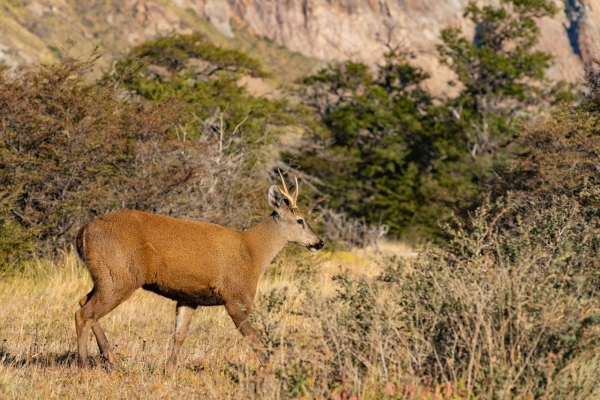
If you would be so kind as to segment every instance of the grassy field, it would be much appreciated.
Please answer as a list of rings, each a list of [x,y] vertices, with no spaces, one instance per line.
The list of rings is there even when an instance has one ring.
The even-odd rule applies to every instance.
[[[89,338],[92,368],[79,371],[76,365],[76,337],[73,316],[78,307],[77,301],[92,287],[88,274],[74,252],[66,252],[60,261],[34,260],[21,275],[0,277],[0,399],[64,397],[109,398],[238,398],[254,394],[264,398],[265,389],[273,388],[270,398],[287,397],[276,384],[278,367],[286,364],[294,352],[304,352],[304,357],[321,357],[324,363],[334,352],[315,348],[313,343],[322,337],[320,326],[310,319],[296,312],[306,299],[300,287],[307,282],[305,270],[312,270],[310,282],[315,301],[323,301],[337,292],[331,278],[343,269],[355,276],[374,276],[379,273],[378,259],[384,254],[415,256],[407,247],[397,243],[383,243],[379,253],[372,249],[349,252],[321,252],[315,254],[288,247],[263,274],[259,282],[259,297],[285,288],[287,295],[279,308],[268,315],[278,323],[279,346],[272,350],[271,366],[260,368],[257,359],[236,329],[223,307],[199,308],[193,318],[188,338],[182,347],[176,371],[169,377],[163,372],[171,347],[174,328],[174,302],[142,290],[100,321],[116,354],[115,370],[109,374],[102,367],[93,335]],[[310,377],[302,384],[310,387],[312,381]]]
[[[498,230],[498,216],[489,205],[471,219],[473,230],[456,229],[447,244],[425,246],[416,258],[416,252],[398,243],[382,243],[379,247],[339,252],[331,242],[324,252],[311,253],[298,246],[289,245],[261,275],[252,318],[259,337],[270,353],[270,363],[263,367],[221,306],[197,310],[187,340],[183,345],[175,373],[165,376],[164,369],[172,344],[175,306],[173,302],[142,290],[100,321],[112,346],[116,361],[113,372],[106,372],[90,335],[91,368],[79,371],[76,365],[74,316],[78,301],[92,286],[87,272],[72,251],[65,252],[59,261],[32,260],[20,272],[0,276],[0,398],[254,398],[258,399],[309,398],[347,400],[370,399],[463,399],[467,398],[564,399],[600,398],[598,363],[600,359],[600,302],[596,294],[600,278],[597,266],[598,228],[587,209],[561,197],[511,230]]]

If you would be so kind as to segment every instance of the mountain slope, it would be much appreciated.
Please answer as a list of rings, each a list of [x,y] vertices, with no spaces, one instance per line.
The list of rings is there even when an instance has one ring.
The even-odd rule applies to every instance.
[[[449,25],[462,27],[467,34],[472,34],[473,26],[461,16],[468,0],[286,0],[127,0],[123,2],[96,0],[85,2],[70,0],[0,0],[0,60],[10,65],[35,62],[47,62],[60,57],[62,44],[69,38],[75,41],[74,55],[89,54],[96,45],[105,54],[100,67],[108,67],[113,58],[146,39],[171,32],[202,32],[220,45],[244,50],[262,61],[265,66],[287,83],[329,61],[351,59],[373,65],[379,61],[388,44],[399,46],[411,54],[412,62],[427,69],[433,76],[428,85],[434,92],[443,93],[451,73],[438,65],[435,48],[441,30]],[[575,82],[582,76],[583,65],[599,55],[600,29],[600,0],[556,1],[561,10],[554,20],[546,19],[540,21],[541,31],[540,48],[555,55],[555,65],[550,72],[550,78]]]

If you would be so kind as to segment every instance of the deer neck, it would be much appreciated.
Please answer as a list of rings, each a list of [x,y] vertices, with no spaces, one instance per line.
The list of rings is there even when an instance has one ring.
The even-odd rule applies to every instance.
[[[256,226],[248,231],[243,232],[246,238],[247,245],[255,266],[258,266],[260,272],[262,272],[282,249],[287,242],[281,235],[280,228],[273,216],[269,216]]]

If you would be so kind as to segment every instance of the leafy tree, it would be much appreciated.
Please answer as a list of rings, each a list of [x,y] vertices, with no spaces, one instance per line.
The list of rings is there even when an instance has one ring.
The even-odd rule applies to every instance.
[[[323,190],[331,195],[332,204],[373,223],[386,222],[395,234],[405,234],[416,225],[424,227],[428,234],[436,231],[438,220],[453,211],[460,212],[473,209],[494,172],[504,170],[512,154],[509,144],[521,121],[558,93],[545,78],[545,71],[551,66],[551,55],[534,49],[539,31],[535,19],[554,15],[556,8],[552,2],[545,0],[502,0],[499,6],[479,6],[471,1],[464,14],[477,26],[474,40],[466,39],[459,28],[447,28],[442,33],[442,43],[439,47],[441,61],[455,71],[461,89],[458,97],[450,99],[434,99],[420,88],[427,75],[421,69],[410,66],[402,56],[391,50],[374,77],[365,65],[348,62],[340,67],[330,67],[304,80],[303,100],[320,114],[329,134],[324,135],[324,150],[310,149],[297,157],[301,167],[324,180]]]
[[[199,34],[192,34],[188,35],[170,35],[146,42],[132,49],[127,57],[119,61],[115,68],[121,69],[125,66],[131,66],[139,60],[146,62],[145,68],[149,65],[156,65],[166,68],[169,73],[174,75],[189,68],[190,60],[194,59],[206,61],[197,73],[207,76],[212,76],[220,71],[235,72],[242,71],[257,77],[265,77],[269,75],[262,68],[259,62],[246,54],[235,50],[223,49],[216,46]]]
[[[283,128],[295,122],[294,109],[284,100],[271,100],[265,97],[253,97],[238,81],[245,75],[264,78],[270,76],[263,69],[258,61],[239,51],[219,48],[199,34],[190,35],[171,35],[144,43],[134,48],[121,60],[115,66],[114,70],[104,80],[122,80],[125,88],[143,99],[153,101],[166,101],[171,98],[186,104],[185,112],[192,116],[195,123],[186,126],[186,134],[191,138],[196,138],[207,132],[212,132],[214,127],[222,122],[227,130],[237,130],[236,146],[230,146],[230,151],[241,151],[245,147],[256,147],[272,141]]]
[[[441,36],[443,43],[438,46],[441,62],[449,66],[455,73],[463,88],[459,96],[448,103],[457,113],[457,118],[467,120],[462,125],[467,135],[469,152],[473,158],[485,154],[495,154],[511,133],[516,132],[518,117],[524,115],[528,107],[538,105],[547,100],[549,82],[545,79],[545,72],[551,65],[551,55],[535,49],[539,33],[535,20],[542,17],[554,15],[557,11],[555,4],[548,0],[502,0],[499,7],[488,5],[480,8],[475,2],[470,2],[464,14],[477,26],[474,41],[464,37],[460,28],[448,28],[442,31]]]
[[[315,75],[304,79],[305,90],[303,94],[306,103],[317,110],[329,132],[324,139],[332,143],[323,149],[313,148],[298,156],[298,162],[305,170],[326,182],[325,190],[331,194],[330,206],[341,207],[352,215],[374,222],[385,221],[395,233],[401,232],[409,223],[419,205],[419,177],[428,164],[433,147],[431,132],[432,118],[424,111],[432,107],[432,99],[419,86],[429,76],[420,69],[410,66],[403,57],[391,51],[376,77],[371,76],[367,66],[361,63],[347,62],[341,66],[324,69]]]

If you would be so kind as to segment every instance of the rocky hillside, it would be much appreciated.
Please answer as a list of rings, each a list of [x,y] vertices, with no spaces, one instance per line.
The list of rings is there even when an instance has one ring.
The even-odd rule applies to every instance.
[[[415,64],[425,67],[433,76],[429,83],[431,90],[443,92],[449,72],[437,66],[435,46],[438,42],[440,30],[449,25],[460,26],[472,34],[473,28],[461,15],[468,0],[149,0],[128,0],[121,2],[105,0],[78,1],[70,0],[0,0],[0,59],[10,65],[57,59],[65,39],[70,38],[76,42],[74,53],[85,54],[97,46],[106,54],[103,67],[109,66],[111,58],[145,39],[174,31],[201,31],[221,45],[242,49],[261,59],[266,66],[288,81],[313,69],[322,62],[349,59],[375,64],[379,61],[387,43],[407,49]],[[584,64],[600,55],[600,0],[556,0],[561,12],[554,18],[540,21],[542,32],[540,47],[556,55],[556,61],[551,73],[551,78],[575,81],[581,76]]]

